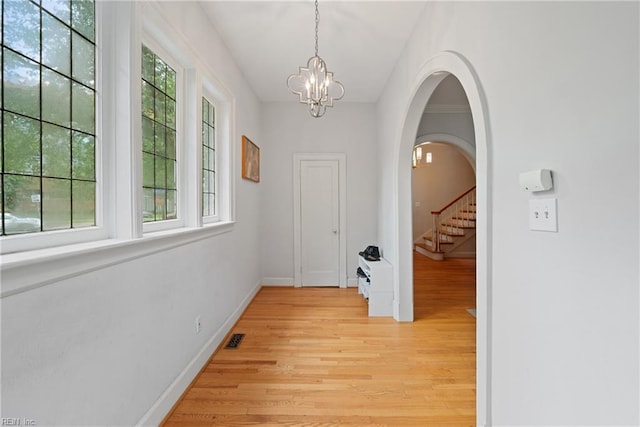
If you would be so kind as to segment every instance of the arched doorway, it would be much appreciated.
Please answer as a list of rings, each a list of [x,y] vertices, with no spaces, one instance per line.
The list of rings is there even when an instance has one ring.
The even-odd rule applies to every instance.
[[[491,385],[491,300],[490,296],[491,270],[491,222],[489,214],[491,204],[490,179],[488,114],[484,95],[478,79],[471,65],[459,54],[452,52],[442,52],[425,63],[419,72],[407,112],[396,157],[397,186],[396,191],[396,246],[398,250],[394,261],[397,267],[395,288],[394,317],[400,321],[413,321],[413,288],[411,180],[411,159],[419,123],[425,106],[436,88],[448,75],[453,74],[460,82],[467,96],[473,120],[476,150],[477,202],[477,237],[476,297],[477,319],[476,334],[477,420],[479,425],[486,425],[491,423],[490,407]]]

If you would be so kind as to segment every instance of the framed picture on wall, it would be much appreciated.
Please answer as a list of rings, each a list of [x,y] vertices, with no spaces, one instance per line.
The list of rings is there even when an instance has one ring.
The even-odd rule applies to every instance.
[[[242,177],[255,182],[260,182],[260,148],[244,135],[242,137]]]

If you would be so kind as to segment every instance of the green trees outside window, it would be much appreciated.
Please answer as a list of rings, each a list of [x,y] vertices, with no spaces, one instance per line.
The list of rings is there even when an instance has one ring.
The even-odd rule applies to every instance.
[[[150,222],[177,218],[176,139],[176,72],[157,55],[147,47],[142,45],[142,114],[143,180],[143,221]]]
[[[216,215],[216,195],[215,174],[216,170],[215,121],[215,111],[214,107],[204,96],[202,99],[202,177],[203,181],[202,192],[202,216],[212,216]]]
[[[36,2],[25,0],[3,0],[0,15],[2,40],[0,54],[2,85],[0,96],[0,142],[2,235],[16,234],[92,226],[96,224],[96,184],[95,161],[96,156],[95,107],[95,21],[93,0],[43,0]]]

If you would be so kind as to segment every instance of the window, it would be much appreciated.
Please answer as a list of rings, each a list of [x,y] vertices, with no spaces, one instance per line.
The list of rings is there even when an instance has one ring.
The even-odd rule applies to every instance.
[[[96,248],[160,231],[176,236],[185,228],[184,239],[192,238],[194,227],[208,226],[203,232],[211,235],[233,228],[234,206],[232,131],[234,120],[234,97],[222,84],[208,73],[208,67],[180,34],[174,32],[155,2],[143,2],[136,8],[122,7],[116,2],[98,2],[94,0],[1,0],[0,9],[0,253],[19,259],[32,250],[50,248],[43,255],[81,250],[73,244],[87,243]],[[115,31],[118,24],[132,29],[140,43],[131,48],[131,34]],[[130,70],[132,53],[137,54],[141,64]],[[130,88],[138,85],[135,96],[131,96]],[[208,109],[200,121],[199,110]],[[201,133],[206,137],[201,144],[198,137]]]
[[[2,127],[0,138],[1,187],[0,200],[2,215],[0,227],[3,236],[53,230],[88,227],[96,225],[96,178],[95,167],[96,149],[95,29],[94,4],[92,0],[42,0],[41,4],[29,1],[2,1],[2,49],[0,54],[2,81],[0,116]]]
[[[215,126],[215,108],[204,96],[202,99],[202,216],[206,217],[217,216],[216,198],[217,192],[215,172],[216,174],[216,149]]]
[[[177,218],[177,185],[176,172],[177,168],[176,131],[176,72],[156,54],[143,44],[142,49],[142,135],[143,165],[143,221],[148,222],[159,221]]]

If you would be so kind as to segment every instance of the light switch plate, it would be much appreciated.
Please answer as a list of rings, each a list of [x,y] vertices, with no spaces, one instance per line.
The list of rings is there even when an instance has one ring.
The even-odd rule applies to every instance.
[[[557,214],[557,198],[551,198],[549,199],[533,199],[529,200],[529,228],[532,230],[541,231],[558,232]]]

